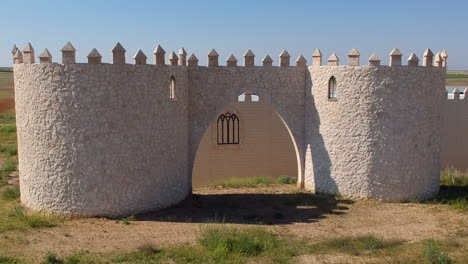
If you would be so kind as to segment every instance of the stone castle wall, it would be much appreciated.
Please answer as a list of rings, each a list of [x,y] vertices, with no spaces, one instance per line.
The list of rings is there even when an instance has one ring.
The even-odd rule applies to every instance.
[[[433,125],[441,122],[441,118],[444,88],[445,72],[443,68],[389,66],[371,67],[336,66],[338,67],[311,67],[312,85],[307,122],[312,129],[308,132],[306,142],[310,144],[311,158],[306,160],[306,176],[315,177],[305,182],[315,183],[315,190],[321,192],[329,192],[333,190],[341,194],[385,200],[405,200],[416,197],[425,198],[435,194],[438,190],[440,135],[440,127]],[[332,75],[337,79],[337,100],[327,99],[328,81]]]
[[[74,64],[74,47],[69,42],[63,50],[64,64],[52,64],[46,52],[40,55],[42,64],[31,63],[31,45],[26,46],[24,63],[19,50],[15,54],[15,80],[19,152],[19,162],[22,202],[33,209],[72,215],[102,215],[111,216],[131,214],[167,207],[180,201],[190,194],[193,167],[197,149],[204,133],[215,118],[243,92],[252,91],[272,106],[286,126],[293,142],[298,163],[299,185],[316,192],[329,193],[383,200],[404,200],[432,196],[438,189],[440,127],[433,124],[441,119],[441,107],[445,98],[443,94],[445,69],[438,54],[436,60],[436,67],[432,67],[432,57],[424,55],[424,67],[419,67],[417,57],[412,53],[407,66],[400,66],[401,54],[396,48],[391,54],[391,66],[380,66],[380,59],[374,53],[366,66],[359,66],[359,53],[354,48],[350,54],[349,66],[340,66],[336,53],[331,56],[327,66],[321,66],[321,52],[316,50],[313,56],[314,66],[307,68],[305,58],[300,56],[296,62],[296,67],[289,66],[289,54],[284,50],[280,56],[280,67],[272,67],[269,55],[264,58],[262,67],[251,65],[253,52],[246,53],[246,67],[238,67],[236,59],[231,55],[226,66],[218,66],[218,54],[213,49],[209,55],[209,67],[198,66],[198,59],[193,55],[184,63],[186,52],[181,48],[180,62],[175,54],[171,54],[170,65],[164,65],[164,50],[159,46],[155,52],[155,65],[146,65],[146,57],[140,50],[135,56],[135,65],[123,64],[125,50],[118,44],[114,50],[114,65],[100,63],[99,53],[95,50],[88,56],[90,64]],[[330,99],[328,95],[328,82],[333,75],[337,82],[337,97]],[[171,77],[176,79],[176,99],[170,99]]]
[[[152,65],[109,65],[73,64],[69,65],[53,64],[16,64],[14,69],[21,196],[22,203],[34,209],[74,215],[125,215],[169,206],[182,200],[190,193],[187,180],[188,124],[187,98],[188,93],[187,68],[172,66],[159,67]],[[169,100],[169,83],[172,75],[177,81],[176,100]]]
[[[444,115],[442,149],[442,164],[443,168],[450,168],[452,167],[464,171],[468,171],[468,97],[465,90],[464,97],[460,99],[460,95],[453,99],[446,99]]]

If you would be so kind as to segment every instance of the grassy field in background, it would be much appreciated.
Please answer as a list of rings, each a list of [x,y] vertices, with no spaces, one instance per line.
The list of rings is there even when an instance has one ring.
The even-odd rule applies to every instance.
[[[468,86],[468,71],[448,71],[446,75],[446,85],[451,86]]]
[[[0,89],[3,88],[9,87],[12,88],[14,84],[13,79],[13,73],[11,72],[1,72],[0,70]]]

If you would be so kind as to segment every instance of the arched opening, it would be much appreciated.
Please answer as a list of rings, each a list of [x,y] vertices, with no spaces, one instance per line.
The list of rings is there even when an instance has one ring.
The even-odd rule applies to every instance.
[[[261,100],[261,97],[250,92],[244,93],[214,116],[209,126],[205,131],[196,151],[192,174],[192,185],[195,187],[208,186],[217,181],[233,178],[269,177],[274,180],[285,175],[296,178],[300,175],[300,164],[297,146],[288,127],[285,122],[268,101]]]
[[[328,98],[331,99],[336,99],[336,90],[337,84],[336,79],[333,75],[329,80],[328,87]]]
[[[169,89],[169,95],[170,99],[174,100],[176,97],[176,93],[175,95],[176,89],[176,82],[174,76],[171,76],[170,84]]]

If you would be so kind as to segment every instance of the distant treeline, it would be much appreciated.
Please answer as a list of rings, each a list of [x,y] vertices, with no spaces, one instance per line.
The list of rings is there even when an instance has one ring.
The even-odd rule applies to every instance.
[[[0,72],[11,72],[14,70],[10,67],[0,67]]]

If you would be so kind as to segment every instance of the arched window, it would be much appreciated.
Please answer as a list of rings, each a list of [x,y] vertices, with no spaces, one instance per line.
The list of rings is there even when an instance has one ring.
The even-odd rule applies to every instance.
[[[217,145],[232,144],[239,144],[239,119],[236,114],[226,113],[222,114],[218,117],[217,124]]]
[[[174,76],[171,76],[170,87],[169,86],[170,95],[170,99],[174,99],[176,98],[175,93],[175,86],[176,84]]]
[[[329,80],[328,94],[328,98],[331,99],[336,99],[336,85],[337,87],[336,79],[333,75]]]

